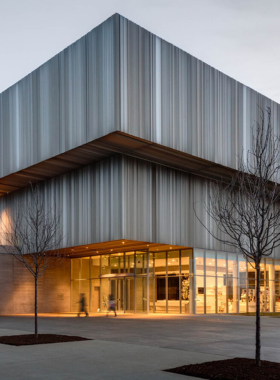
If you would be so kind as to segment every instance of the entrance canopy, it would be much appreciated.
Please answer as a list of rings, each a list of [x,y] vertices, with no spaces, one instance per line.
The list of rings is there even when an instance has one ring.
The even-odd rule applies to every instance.
[[[66,256],[70,258],[76,258],[80,257],[100,255],[112,253],[116,253],[124,251],[135,251],[148,250],[156,252],[157,251],[165,251],[169,250],[186,249],[190,247],[179,246],[175,245],[162,244],[147,242],[130,240],[124,239],[120,239],[122,240],[117,240],[106,242],[92,244],[74,247],[66,248],[61,251]]]

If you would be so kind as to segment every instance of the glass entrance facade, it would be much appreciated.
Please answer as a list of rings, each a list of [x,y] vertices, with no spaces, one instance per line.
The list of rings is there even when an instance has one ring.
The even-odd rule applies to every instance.
[[[162,252],[141,251],[121,252],[97,256],[79,258],[71,260],[71,311],[78,312],[80,295],[83,292],[87,300],[90,312],[107,312],[109,295],[114,298],[118,312],[139,313],[203,314],[212,313],[233,313],[256,312],[256,272],[252,265],[245,260],[242,255],[216,251],[193,249],[183,249],[181,250],[170,250]],[[261,310],[267,312],[280,311],[280,260],[266,259],[261,263],[261,286],[260,290]]]
[[[78,312],[79,306],[80,293],[84,293],[88,303],[90,312],[107,312],[109,297],[113,297],[118,312],[148,313],[190,313],[192,309],[192,290],[190,278],[190,274],[192,263],[192,249],[186,250],[173,250],[162,252],[136,251],[114,253],[105,255],[79,258],[71,260],[71,311]]]

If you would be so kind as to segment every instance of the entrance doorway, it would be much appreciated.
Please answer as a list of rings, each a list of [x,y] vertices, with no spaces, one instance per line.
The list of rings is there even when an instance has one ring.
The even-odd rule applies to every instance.
[[[116,307],[117,312],[124,311],[124,279],[122,278],[114,278],[110,280],[111,284],[111,293],[115,301]]]
[[[106,279],[102,279],[102,283],[106,284],[106,281],[110,281],[109,282],[107,289],[110,289],[110,292],[106,293],[106,285],[104,288],[104,295],[106,299],[107,299],[111,293],[115,301],[116,307],[116,311],[121,312],[135,313],[135,309],[134,294],[135,294],[134,287],[134,278],[130,277],[116,277],[114,278]]]

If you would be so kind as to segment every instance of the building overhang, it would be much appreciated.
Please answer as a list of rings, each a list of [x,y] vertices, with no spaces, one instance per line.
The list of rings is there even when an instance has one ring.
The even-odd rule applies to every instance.
[[[0,196],[27,187],[30,183],[34,184],[74,170],[101,160],[121,154],[144,160],[179,170],[191,173],[211,179],[221,179],[226,181],[230,179],[235,170],[225,166],[158,144],[129,135],[122,132],[117,131],[63,153],[44,161],[4,177],[0,178]]]
[[[192,248],[183,246],[166,244],[156,243],[151,242],[137,241],[125,239],[120,239],[118,240],[110,241],[78,246],[66,248],[61,249],[61,254],[66,257],[71,258],[87,257],[107,254],[111,254],[124,252],[141,251],[146,251],[157,252],[184,249],[188,249]]]

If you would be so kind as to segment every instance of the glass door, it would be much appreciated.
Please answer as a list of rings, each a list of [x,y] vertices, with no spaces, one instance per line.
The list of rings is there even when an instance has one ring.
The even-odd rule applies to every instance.
[[[111,294],[114,300],[115,300],[116,310],[119,311],[119,312],[124,310],[124,279],[122,278],[114,278],[116,279],[111,279]]]

